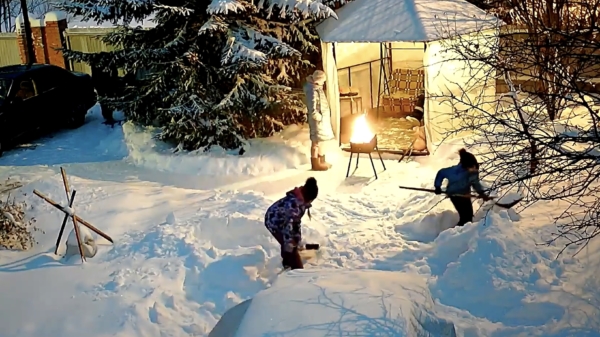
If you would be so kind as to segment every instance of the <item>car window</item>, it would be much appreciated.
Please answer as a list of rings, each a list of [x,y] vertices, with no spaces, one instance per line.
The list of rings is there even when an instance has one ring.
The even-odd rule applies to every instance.
[[[68,83],[68,79],[67,77],[69,74],[64,71],[60,69],[48,68],[38,72],[34,78],[35,87],[38,93],[43,93],[49,91],[58,87],[61,87]]]
[[[2,103],[8,96],[10,85],[12,81],[8,79],[4,79],[0,78],[0,103]]]
[[[22,100],[25,100],[33,97],[37,95],[36,94],[35,88],[31,79],[23,79],[16,82],[16,87],[12,90],[16,91],[15,98]]]

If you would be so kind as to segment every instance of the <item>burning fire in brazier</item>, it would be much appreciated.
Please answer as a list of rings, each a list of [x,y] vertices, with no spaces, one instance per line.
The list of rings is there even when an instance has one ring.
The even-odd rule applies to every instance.
[[[353,154],[357,154],[356,163],[356,168],[358,168],[359,157],[361,153],[368,154],[376,179],[378,178],[371,154],[373,152],[377,152],[383,166],[384,170],[386,169],[380,153],[377,147],[377,136],[372,131],[366,118],[366,114],[363,114],[355,120],[350,142],[350,151],[351,153],[346,177],[348,178]]]
[[[353,128],[353,132],[349,143],[369,143],[376,136],[371,130],[366,118],[366,114],[362,114],[355,120]]]

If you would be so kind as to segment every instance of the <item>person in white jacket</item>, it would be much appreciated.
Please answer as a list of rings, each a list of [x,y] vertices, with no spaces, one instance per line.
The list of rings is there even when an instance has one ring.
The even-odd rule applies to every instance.
[[[304,91],[306,99],[305,101],[308,111],[307,119],[309,124],[311,144],[311,165],[313,170],[318,171],[327,171],[332,165],[326,162],[321,143],[330,140],[334,139],[334,135],[331,120],[331,113],[327,98],[323,89],[326,79],[325,73],[320,70],[316,70],[313,74],[307,77],[307,81],[304,87]]]

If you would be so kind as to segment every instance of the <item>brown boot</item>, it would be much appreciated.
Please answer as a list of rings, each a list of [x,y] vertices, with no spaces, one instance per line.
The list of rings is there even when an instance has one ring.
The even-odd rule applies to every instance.
[[[328,169],[332,167],[332,165],[331,164],[326,162],[325,157],[325,155],[323,155],[319,156],[320,165],[321,164],[327,167]]]
[[[320,159],[318,158],[311,158],[311,162],[312,170],[315,171],[324,171],[328,170],[328,167],[323,164],[320,163]]]

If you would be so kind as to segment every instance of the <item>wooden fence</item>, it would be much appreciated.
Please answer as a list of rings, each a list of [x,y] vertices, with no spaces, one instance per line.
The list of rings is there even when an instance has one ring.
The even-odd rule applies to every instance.
[[[102,37],[113,30],[110,28],[73,28],[65,30],[65,39],[67,44],[67,48],[74,51],[78,51],[86,53],[109,52],[116,49],[112,46],[103,42]],[[92,70],[89,65],[81,62],[76,62],[70,61],[71,70],[86,73],[92,75]]]
[[[17,64],[21,64],[21,58],[19,52],[19,48],[18,41],[16,33],[0,33],[0,66],[5,66]]]

